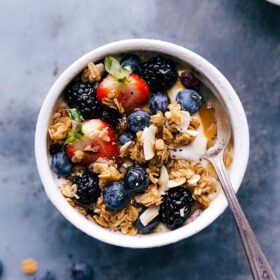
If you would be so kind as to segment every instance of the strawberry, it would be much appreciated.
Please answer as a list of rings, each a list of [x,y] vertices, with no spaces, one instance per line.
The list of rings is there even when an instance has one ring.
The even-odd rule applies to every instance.
[[[131,72],[129,68],[125,68],[121,66],[117,60],[112,57],[106,57],[105,61],[105,65],[106,69],[110,74],[102,81],[97,90],[97,99],[104,104],[111,107],[121,109],[116,104],[115,99],[123,106],[124,111],[129,112],[133,111],[136,108],[142,107],[148,100],[150,91],[145,81],[137,75]]]
[[[92,119],[87,121],[82,124],[80,137],[77,137],[75,141],[67,144],[66,149],[67,156],[72,160],[76,151],[81,151],[85,154],[80,162],[79,160],[79,164],[84,165],[89,165],[97,159],[101,157],[106,158],[111,158],[119,155],[118,145],[116,136],[114,132],[110,126],[105,122],[99,119]]]

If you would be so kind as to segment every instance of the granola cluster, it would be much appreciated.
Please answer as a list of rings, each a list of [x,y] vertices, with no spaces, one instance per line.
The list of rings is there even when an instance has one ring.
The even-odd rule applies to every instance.
[[[69,118],[67,110],[67,106],[65,104],[61,104],[55,108],[55,111],[52,117],[51,126],[50,124],[49,131],[49,135],[51,139],[55,142],[59,142],[63,140],[67,136],[70,131],[72,127],[72,123],[70,118]]]

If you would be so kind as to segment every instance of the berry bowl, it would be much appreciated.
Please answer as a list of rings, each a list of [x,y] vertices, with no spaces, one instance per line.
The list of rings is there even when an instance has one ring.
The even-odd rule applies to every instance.
[[[111,43],[98,48],[86,54],[77,60],[64,71],[51,88],[44,101],[38,117],[35,136],[35,155],[39,174],[48,198],[67,220],[82,231],[97,239],[110,244],[133,248],[144,248],[162,246],[190,237],[205,228],[221,215],[228,204],[211,165],[201,157],[208,147],[212,145],[217,134],[217,123],[215,117],[218,111],[226,114],[231,124],[232,138],[223,158],[235,191],[240,187],[247,166],[249,154],[249,132],[244,110],[236,93],[228,81],[212,64],[193,52],[180,46],[162,41],[146,39],[133,39]]]

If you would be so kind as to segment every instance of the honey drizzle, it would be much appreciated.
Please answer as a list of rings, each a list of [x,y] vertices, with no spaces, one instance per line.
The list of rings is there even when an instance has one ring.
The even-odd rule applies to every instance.
[[[203,130],[204,134],[207,139],[207,148],[211,147],[214,143],[215,139],[217,135],[217,124],[215,116],[215,109],[213,105],[202,102],[202,105],[199,111],[199,113],[202,123]]]

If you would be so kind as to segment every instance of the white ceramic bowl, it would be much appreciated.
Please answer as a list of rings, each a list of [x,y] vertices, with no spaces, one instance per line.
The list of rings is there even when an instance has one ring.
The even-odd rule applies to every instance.
[[[189,50],[177,45],[157,40],[139,39],[132,39],[115,42],[98,48],[86,54],[77,60],[69,67],[64,71],[54,84],[47,95],[42,106],[37,122],[35,140],[35,154],[39,173],[48,197],[55,206],[63,215],[68,220],[78,228],[87,234],[104,242],[125,247],[140,248],[155,247],[173,243],[196,234],[210,224],[222,214],[228,204],[222,191],[208,208],[193,222],[173,231],[144,235],[130,236],[108,230],[88,220],[69,205],[59,190],[56,176],[50,169],[50,158],[48,154],[47,141],[47,134],[49,122],[55,105],[59,97],[66,86],[80,71],[86,67],[89,61],[96,61],[101,59],[110,54],[111,55],[133,51],[148,51],[161,53],[173,57],[189,64],[204,77],[204,81],[214,94],[224,105],[231,121],[234,140],[234,148],[233,162],[230,171],[231,181],[236,192],[242,181],[247,165],[249,153],[249,135],[246,117],[240,101],[231,85],[223,75],[211,64],[200,56]]]
[[[267,0],[267,1],[276,5],[279,5],[280,7],[280,0]]]

